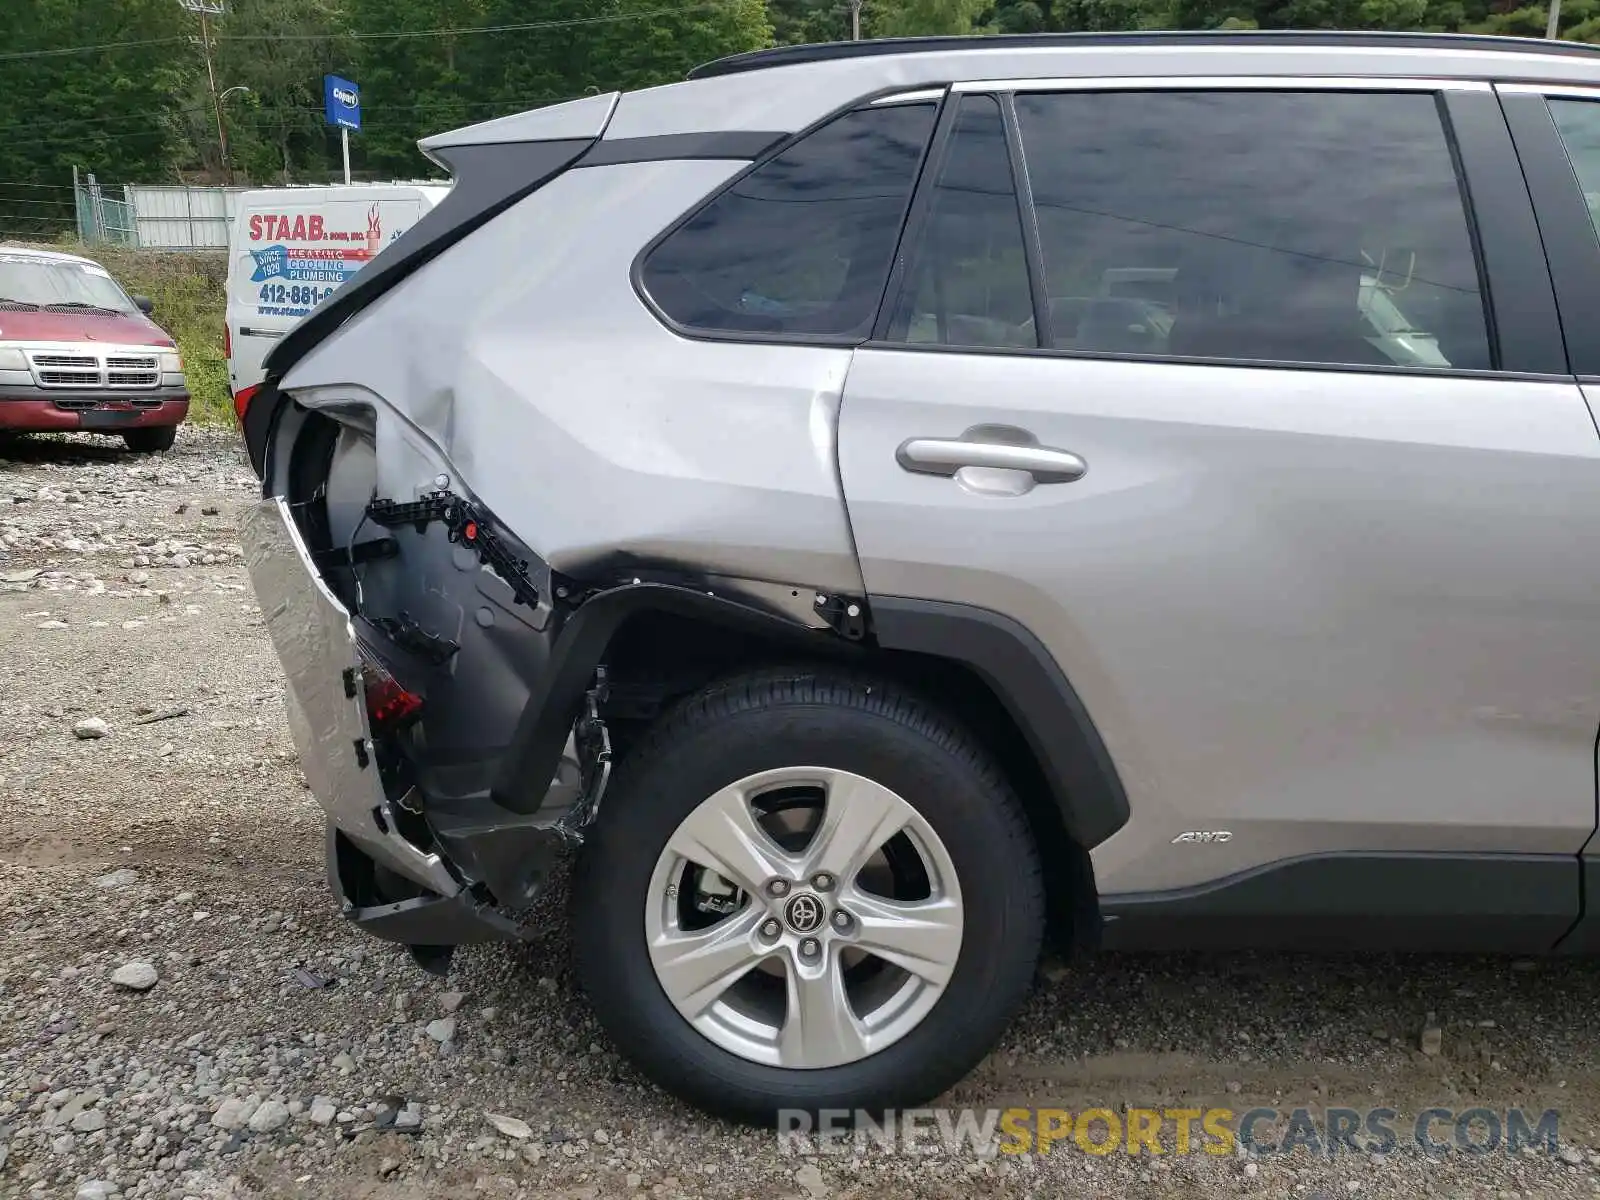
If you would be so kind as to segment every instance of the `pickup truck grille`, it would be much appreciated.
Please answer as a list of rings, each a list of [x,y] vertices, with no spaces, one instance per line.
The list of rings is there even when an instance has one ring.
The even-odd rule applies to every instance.
[[[159,359],[157,355],[132,355],[124,353],[67,353],[55,351],[28,352],[36,382],[43,388],[103,389],[154,388],[160,383]]]

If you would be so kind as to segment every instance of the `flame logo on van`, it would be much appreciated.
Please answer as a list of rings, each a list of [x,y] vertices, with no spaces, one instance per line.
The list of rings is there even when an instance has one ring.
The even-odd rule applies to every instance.
[[[378,204],[374,203],[369,209],[367,217],[367,247],[369,255],[376,254],[381,245],[382,231],[380,210]]]

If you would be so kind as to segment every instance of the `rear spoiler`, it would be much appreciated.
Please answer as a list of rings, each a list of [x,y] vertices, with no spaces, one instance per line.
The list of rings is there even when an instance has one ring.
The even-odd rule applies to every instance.
[[[283,337],[264,359],[267,383],[277,384],[292,366],[352,317],[439,254],[564,171],[601,137],[616,106],[617,94],[611,93],[503,118],[424,139],[419,145],[425,154],[451,173],[454,185],[444,199],[401,236],[380,251],[348,284],[329,295]]]

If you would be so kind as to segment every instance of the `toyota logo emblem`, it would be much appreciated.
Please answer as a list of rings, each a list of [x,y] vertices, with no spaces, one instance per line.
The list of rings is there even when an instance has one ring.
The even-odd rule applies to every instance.
[[[809,934],[814,932],[822,925],[824,918],[823,906],[817,898],[808,894],[800,894],[791,899],[785,910],[785,920],[793,931],[800,934]]]

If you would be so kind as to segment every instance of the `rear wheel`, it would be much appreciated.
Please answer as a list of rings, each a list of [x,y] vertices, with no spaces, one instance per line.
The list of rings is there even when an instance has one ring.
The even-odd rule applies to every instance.
[[[984,750],[935,710],[892,685],[855,678],[767,672],[716,685],[677,707],[621,763],[573,879],[573,925],[579,974],[608,1033],[657,1083],[705,1108],[739,1118],[769,1120],[781,1109],[879,1109],[924,1101],[957,1081],[987,1052],[1027,993],[1044,925],[1039,863],[1020,806]]]
[[[129,451],[143,453],[169,450],[174,445],[177,431],[176,426],[149,426],[129,430],[121,434]]]

